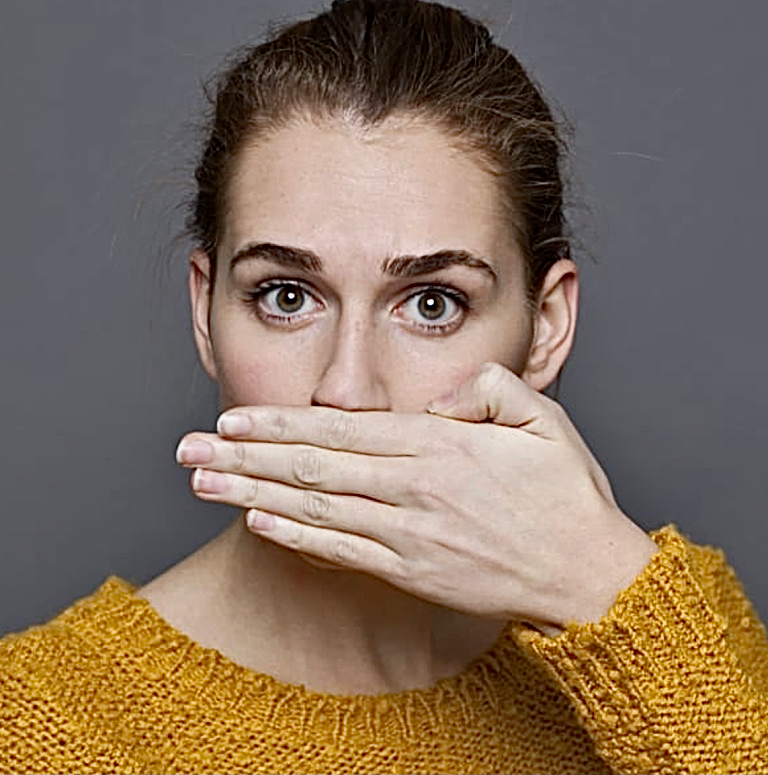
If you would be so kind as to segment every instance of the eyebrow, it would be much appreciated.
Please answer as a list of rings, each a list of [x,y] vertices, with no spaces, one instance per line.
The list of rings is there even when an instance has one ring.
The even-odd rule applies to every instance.
[[[404,255],[385,259],[381,265],[381,273],[398,278],[410,278],[438,271],[453,266],[463,266],[481,270],[490,275],[494,282],[498,281],[497,271],[486,261],[467,250],[444,249],[432,253],[421,255]],[[244,260],[254,258],[265,260],[290,268],[305,272],[319,274],[323,272],[323,261],[317,254],[310,250],[267,242],[249,243],[235,253],[230,261],[230,270],[238,263]]]

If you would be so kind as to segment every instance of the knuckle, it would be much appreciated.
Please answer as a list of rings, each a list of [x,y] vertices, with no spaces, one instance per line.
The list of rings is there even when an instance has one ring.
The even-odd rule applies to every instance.
[[[299,525],[294,525],[293,527],[285,532],[282,543],[288,548],[299,551],[304,549],[302,538],[302,533]]]
[[[250,508],[257,508],[259,500],[259,481],[253,478],[250,478],[248,486],[248,490],[246,498],[246,505]]]
[[[415,503],[425,508],[430,508],[442,503],[444,500],[442,490],[432,478],[424,474],[420,475],[417,474],[410,479],[408,488],[409,494]]]
[[[327,516],[330,510],[330,500],[326,494],[309,491],[303,495],[302,507],[302,511],[305,517],[316,524],[325,522]]]
[[[281,441],[287,437],[287,423],[285,415],[280,411],[270,414],[268,422],[268,428],[271,439],[275,441]]]
[[[489,362],[482,365],[479,370],[477,376],[477,381],[482,388],[489,390],[499,387],[503,383],[506,378],[507,372],[503,366],[494,362]]]
[[[331,416],[325,425],[324,432],[324,441],[329,448],[342,449],[349,449],[356,437],[357,433],[357,418],[351,413],[343,411],[335,411]]]
[[[245,471],[246,455],[246,451],[245,444],[241,441],[236,441],[234,447],[234,470],[239,473]]]
[[[350,566],[355,565],[357,556],[354,545],[347,536],[337,536],[330,547],[328,556],[331,561],[341,565]]]
[[[411,582],[413,578],[419,578],[418,570],[414,571],[411,565],[401,557],[397,557],[388,565],[388,579],[397,586],[407,587],[411,587]]]
[[[313,450],[305,449],[300,451],[293,457],[292,468],[293,475],[298,482],[307,485],[317,485],[320,481],[320,462],[319,455]]]

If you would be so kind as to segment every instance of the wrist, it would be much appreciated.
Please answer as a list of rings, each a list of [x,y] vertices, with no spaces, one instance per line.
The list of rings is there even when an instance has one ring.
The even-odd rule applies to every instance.
[[[589,599],[585,599],[579,612],[578,623],[596,622],[606,615],[615,602],[620,592],[629,587],[648,564],[651,558],[658,550],[656,543],[626,515],[617,509],[619,519],[614,521],[616,529],[612,531],[596,546],[593,558],[596,562],[590,562],[593,579]]]
[[[646,533],[621,511],[614,507],[614,513],[608,521],[611,529],[602,533],[599,538],[591,543],[590,550],[577,558],[579,568],[572,583],[568,584],[568,600],[561,600],[560,615],[544,623],[535,623],[534,627],[550,638],[563,632],[569,624],[581,625],[599,621],[609,612],[620,592],[629,587],[645,568],[659,547]]]

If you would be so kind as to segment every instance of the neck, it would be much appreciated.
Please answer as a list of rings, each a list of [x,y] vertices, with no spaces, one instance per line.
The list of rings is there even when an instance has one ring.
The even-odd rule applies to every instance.
[[[343,694],[358,693],[370,694],[428,687],[441,678],[454,675],[490,646],[502,630],[502,623],[473,618],[424,602],[369,575],[315,566],[297,554],[251,535],[239,517],[221,535],[139,591],[170,623],[202,645],[215,648],[234,661],[288,683],[303,684],[313,690]]]

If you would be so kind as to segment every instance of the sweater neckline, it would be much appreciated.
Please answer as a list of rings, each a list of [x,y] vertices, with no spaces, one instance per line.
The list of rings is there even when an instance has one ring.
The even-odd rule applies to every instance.
[[[312,690],[301,684],[292,684],[236,663],[216,649],[201,645],[174,627],[157,612],[147,600],[136,595],[137,586],[117,576],[109,576],[92,595],[76,603],[59,617],[59,621],[72,627],[94,647],[117,658],[129,658],[139,662],[144,673],[150,680],[181,680],[185,686],[195,685],[200,689],[214,682],[223,690],[223,684],[231,683],[247,703],[247,695],[268,693],[303,704],[322,705],[337,711],[348,710],[354,706],[382,711],[388,708],[404,710],[454,703],[466,714],[468,697],[486,697],[482,704],[498,705],[499,675],[510,677],[510,665],[522,658],[514,634],[516,623],[507,624],[491,647],[479,655],[457,674],[439,680],[428,687],[375,694],[335,694]]]

